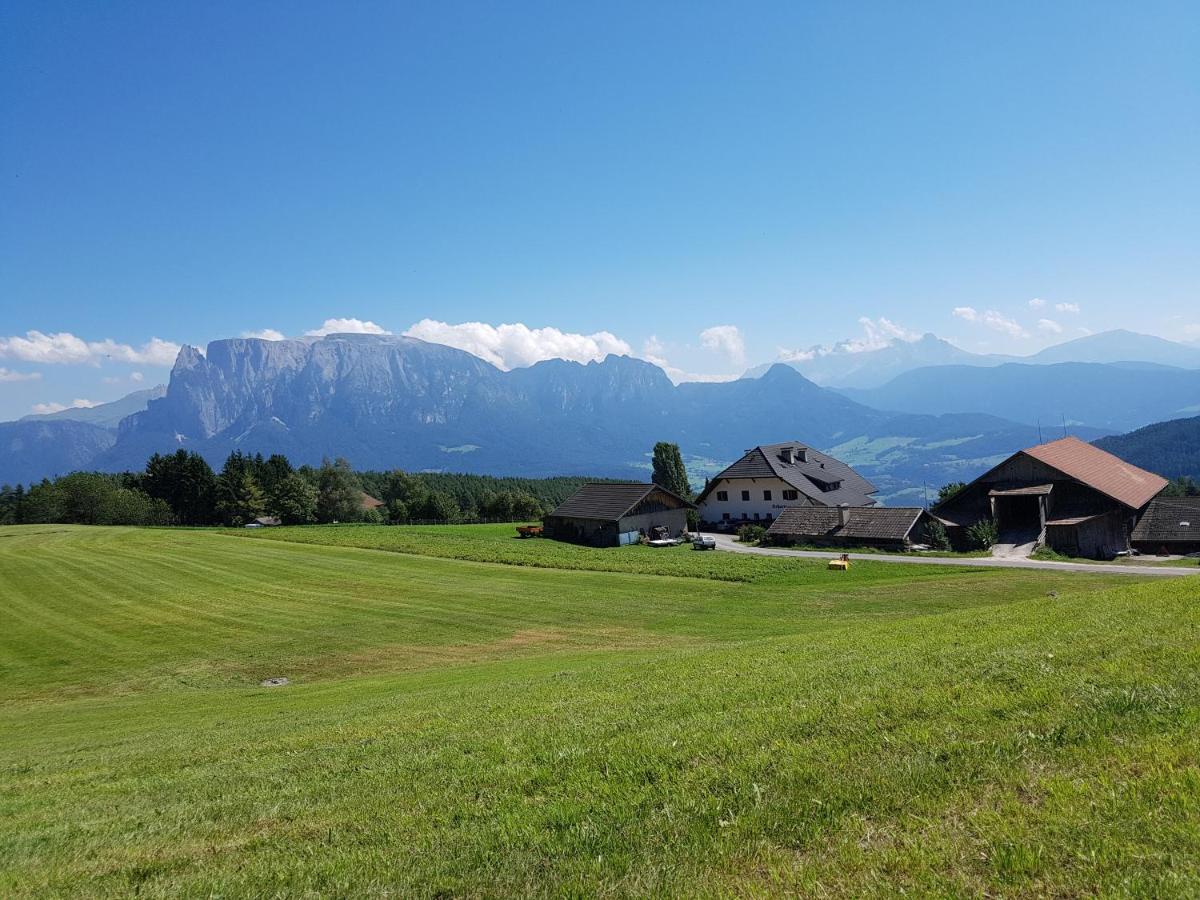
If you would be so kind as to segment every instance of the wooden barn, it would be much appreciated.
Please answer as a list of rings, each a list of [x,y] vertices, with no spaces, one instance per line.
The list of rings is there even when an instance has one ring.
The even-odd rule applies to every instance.
[[[558,540],[595,546],[618,546],[637,542],[642,536],[674,538],[687,531],[687,513],[696,507],[687,500],[655,484],[647,483],[601,483],[585,484],[543,520],[544,536]]]
[[[964,544],[964,531],[974,523],[990,518],[996,523],[1001,543],[1023,544],[1036,542],[1069,556],[1105,559],[1130,549],[1130,534],[1141,513],[1168,482],[1162,477],[1144,470],[1077,438],[1068,437],[1019,451],[931,510],[946,526],[952,542],[957,546]]]
[[[836,547],[872,547],[894,550],[904,550],[927,539],[927,529],[932,518],[924,509],[913,507],[852,507],[844,505],[836,507],[796,507],[782,510],[767,531],[768,540],[776,544],[801,544]]]
[[[1142,553],[1153,554],[1187,554],[1200,552],[1200,497],[1156,497],[1148,506],[1134,528],[1131,539],[1133,548]]]

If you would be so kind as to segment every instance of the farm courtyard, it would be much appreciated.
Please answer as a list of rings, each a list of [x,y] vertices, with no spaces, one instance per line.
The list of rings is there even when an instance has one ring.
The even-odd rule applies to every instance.
[[[812,895],[1197,896],[1200,888],[1200,580],[856,562],[847,573],[827,571],[821,561],[632,547],[601,551],[516,537],[511,526],[282,528],[245,531],[19,526],[0,531],[0,896],[57,896]]]

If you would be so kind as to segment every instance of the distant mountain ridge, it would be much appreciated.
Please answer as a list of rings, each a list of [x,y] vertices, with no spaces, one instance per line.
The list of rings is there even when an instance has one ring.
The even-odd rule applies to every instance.
[[[1190,369],[1200,368],[1200,347],[1121,329],[1086,336],[1049,347],[1029,356],[970,353],[928,332],[915,342],[896,338],[883,347],[871,350],[857,350],[852,342],[844,342],[831,348],[813,347],[804,356],[783,362],[822,386],[863,390],[880,387],[900,375],[919,368],[950,365],[992,367],[1010,363],[1042,365],[1070,362],[1109,364],[1128,362],[1144,362]],[[748,369],[743,377],[760,377],[769,365]]]
[[[24,422],[69,420],[88,423],[105,428],[116,428],[123,418],[146,409],[150,401],[165,396],[167,389],[165,385],[158,385],[154,387],[133,392],[117,400],[88,407],[74,407],[47,414],[34,414],[28,415],[19,420]]]
[[[977,471],[1037,437],[1035,428],[987,415],[918,415],[881,412],[813,383],[785,365],[772,366],[761,378],[724,383],[672,384],[661,369],[642,360],[613,356],[586,365],[553,359],[507,373],[461,350],[400,336],[333,335],[317,340],[275,341],[232,339],[211,342],[205,354],[189,346],[180,351],[165,396],[121,421],[117,433],[95,428],[86,449],[70,457],[70,465],[112,470],[141,469],[150,453],[193,448],[218,465],[231,450],[286,453],[295,463],[316,463],[324,456],[344,455],[358,468],[458,471],[531,476],[570,474],[641,478],[648,476],[648,454],[655,440],[679,441],[694,474],[714,471],[763,440],[797,438],[846,459],[880,487],[883,498],[906,493],[910,503],[923,489]],[[0,452],[0,481],[62,472],[63,458],[41,460],[41,472],[30,473],[36,462]],[[10,425],[46,428],[53,423],[19,422]]]
[[[1200,412],[1200,371],[1146,363],[1070,363],[1039,365],[1008,363],[993,367],[951,366],[921,368],[907,372],[878,388],[863,390],[842,389],[843,394],[873,408],[915,413],[980,412],[1031,425],[1041,424],[1049,430],[1080,424],[1112,431],[1125,431],[1158,421]]]

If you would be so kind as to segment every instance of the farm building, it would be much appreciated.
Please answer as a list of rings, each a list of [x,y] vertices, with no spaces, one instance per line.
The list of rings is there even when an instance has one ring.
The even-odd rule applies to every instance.
[[[1162,554],[1186,554],[1200,552],[1200,497],[1158,497],[1151,501],[1133,529],[1131,540],[1133,548],[1143,553]]]
[[[800,507],[834,507],[844,504],[854,507],[872,506],[876,488],[843,462],[798,442],[756,446],[748,451],[738,460],[711,479],[697,500],[701,525],[718,526],[722,523],[771,522],[785,509]]]
[[[1167,484],[1165,479],[1130,464],[1078,438],[1068,437],[1019,451],[931,510],[946,526],[952,542],[961,547],[967,527],[989,518],[996,522],[1001,543],[1025,544],[1033,541],[1070,556],[1108,558],[1130,549],[1130,533],[1141,512]]]
[[[544,536],[559,540],[596,546],[617,546],[637,542],[642,535],[674,538],[687,530],[687,513],[695,507],[687,500],[655,484],[645,483],[586,483],[543,520]]]
[[[928,526],[934,519],[922,508],[895,507],[825,507],[809,506],[783,509],[767,531],[768,540],[777,544],[809,544],[821,546],[865,546],[903,551],[926,540]]]

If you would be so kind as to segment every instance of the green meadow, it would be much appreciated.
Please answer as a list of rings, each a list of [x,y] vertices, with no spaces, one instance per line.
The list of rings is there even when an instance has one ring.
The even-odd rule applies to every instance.
[[[25,526],[0,529],[0,896],[777,896],[1198,896],[1200,888],[1200,580],[862,563],[841,574],[813,561],[634,547],[601,551],[517,538],[510,526],[301,528],[240,531]]]

